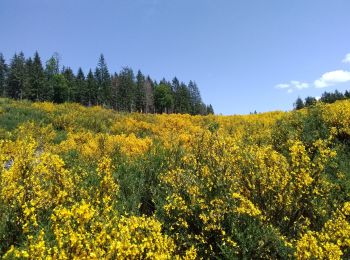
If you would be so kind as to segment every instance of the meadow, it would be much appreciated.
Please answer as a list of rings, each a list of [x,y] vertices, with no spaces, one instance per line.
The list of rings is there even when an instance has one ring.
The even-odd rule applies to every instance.
[[[247,115],[220,116],[216,115],[198,116],[175,114],[160,114],[120,113],[96,106],[88,108],[74,103],[61,104],[21,102],[0,98],[0,257],[7,259],[39,258],[56,259],[350,259],[350,101],[346,100],[328,104],[319,103],[306,109],[287,112],[272,112]]]

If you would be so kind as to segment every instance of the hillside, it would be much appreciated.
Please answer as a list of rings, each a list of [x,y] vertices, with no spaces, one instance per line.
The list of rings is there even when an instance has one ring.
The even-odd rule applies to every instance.
[[[74,258],[99,259],[103,258],[134,259],[196,259],[200,258],[239,259],[350,259],[350,101],[346,100],[328,104],[319,103],[306,109],[288,112],[273,112],[241,116],[200,115],[119,113],[96,106],[89,108],[76,104],[63,104],[19,102],[8,99],[0,99],[0,256],[7,258]]]

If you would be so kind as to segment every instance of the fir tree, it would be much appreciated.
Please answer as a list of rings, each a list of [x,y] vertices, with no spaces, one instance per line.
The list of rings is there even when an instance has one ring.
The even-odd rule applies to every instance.
[[[45,83],[45,76],[44,71],[40,57],[38,53],[39,52],[35,52],[33,61],[32,63],[28,62],[27,64],[27,68],[28,78],[29,84],[27,88],[27,98],[34,101],[39,99],[40,95],[43,91]]]
[[[136,81],[135,98],[135,108],[137,112],[145,112],[146,101],[145,84],[145,78],[141,71],[139,70],[136,77]]]
[[[15,54],[12,59],[10,65],[8,78],[7,87],[7,91],[6,89],[7,95],[11,98],[18,99],[22,99],[24,90],[26,72],[25,65],[25,58],[23,53],[22,51],[19,55]]]
[[[87,76],[86,83],[86,90],[87,90],[84,98],[86,101],[88,106],[97,105],[97,84],[94,75],[90,68],[90,70]]]
[[[3,98],[6,94],[5,90],[6,88],[6,84],[8,68],[5,60],[2,53],[0,53],[0,96],[3,96]]]
[[[85,76],[83,70],[79,67],[77,74],[75,78],[75,84],[74,82],[75,88],[75,94],[74,101],[80,103],[84,105],[88,105],[89,100],[88,96],[87,98],[88,92],[86,86]]]
[[[304,103],[303,101],[299,96],[294,104],[295,111],[296,110],[298,110],[304,108]]]
[[[107,106],[111,104],[111,79],[103,54],[101,54],[99,60],[98,65],[96,68],[95,73],[95,77],[98,89],[97,92],[98,99],[98,103],[102,105],[107,105]]]
[[[121,111],[125,111],[132,112],[134,107],[134,101],[133,103],[134,97],[134,74],[132,69],[125,66],[119,74],[118,79],[118,84],[116,96],[117,98],[117,110]]]
[[[62,71],[62,73],[65,78],[67,85],[67,100],[65,101],[72,102],[79,102],[76,100],[80,99],[77,97],[77,87],[75,83],[75,77],[74,73],[72,69],[68,67],[64,67]]]

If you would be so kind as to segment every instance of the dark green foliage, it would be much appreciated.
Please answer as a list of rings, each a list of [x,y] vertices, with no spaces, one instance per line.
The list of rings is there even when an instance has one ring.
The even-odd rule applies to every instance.
[[[71,68],[63,66],[61,70],[59,54],[55,53],[47,60],[44,68],[38,52],[35,52],[34,57],[25,58],[22,52],[13,56],[13,57],[8,67],[2,54],[0,52],[0,96],[16,99],[27,99],[33,101],[46,101],[58,103],[69,102],[75,102],[88,106],[99,105],[121,111],[128,112],[151,113],[167,113],[198,114],[205,115],[214,113],[212,106],[208,106],[202,102],[199,89],[194,81],[190,81],[188,86],[180,81],[175,77],[171,83],[163,78],[159,84],[148,76],[143,75],[140,69],[135,77],[132,68],[125,67],[118,73],[110,74],[103,54],[100,55],[97,67],[93,73],[90,69],[86,77],[80,67],[75,75]]]
[[[316,104],[317,102],[316,98],[312,97],[308,97],[306,98],[305,99],[305,103],[304,101],[305,107],[307,107],[312,106]]]
[[[84,73],[81,68],[79,68],[77,74],[76,78],[75,76],[74,89],[75,90],[74,97],[74,102],[80,103],[86,105],[88,105],[89,104],[87,94],[87,90],[85,77]]]
[[[96,105],[97,103],[97,84],[91,69],[90,70],[87,76],[86,83],[86,92],[84,92],[83,101],[84,99],[85,105],[91,106],[92,105]]]
[[[23,99],[25,80],[26,73],[25,64],[25,58],[23,53],[21,52],[19,55],[15,54],[11,61],[10,66],[7,85],[7,89],[6,92],[8,97],[16,99]]]
[[[67,67],[68,68],[64,68],[62,73],[66,81],[67,87],[67,99],[64,101],[73,102],[77,102],[77,86],[75,80],[75,76],[71,68]]]
[[[196,83],[192,81],[190,81],[188,85],[188,89],[190,98],[190,113],[194,115],[195,114],[200,114],[201,112],[201,106],[202,102],[200,93]]]
[[[6,88],[6,84],[8,68],[2,53],[0,53],[0,96],[5,96],[6,94],[5,92]]]
[[[145,82],[145,78],[141,71],[139,70],[136,77],[135,99],[135,108],[137,112],[142,112],[146,110],[146,99]]]
[[[335,92],[324,92],[319,100],[318,100],[314,97],[309,96],[305,98],[305,101],[303,101],[299,96],[298,98],[294,104],[294,106],[296,110],[299,109],[306,107],[314,106],[317,102],[329,103],[330,104],[335,102],[338,100],[349,99],[350,97],[350,93],[347,89],[344,93],[344,94],[340,92],[337,90],[333,91]]]
[[[157,112],[160,113],[170,113],[170,111],[173,105],[174,99],[173,101],[173,97],[170,86],[166,84],[162,83],[156,87],[155,92],[155,107]]]
[[[116,103],[117,110],[122,111],[132,112],[133,111],[135,106],[134,99],[134,91],[135,87],[134,74],[132,69],[125,66],[119,74],[116,90],[117,104]]]
[[[100,105],[109,106],[111,103],[110,97],[111,95],[111,79],[106,62],[105,61],[103,54],[101,54],[99,60],[98,65],[95,70],[95,77],[97,85],[97,103]]]
[[[27,65],[27,69],[28,85],[26,89],[26,97],[31,100],[35,101],[39,100],[40,93],[42,93],[45,83],[45,76],[44,71],[40,57],[38,53],[39,52],[35,52],[33,62],[28,64]]]
[[[304,106],[305,106],[303,101],[299,96],[294,105],[294,107],[297,111],[298,110],[304,108]]]

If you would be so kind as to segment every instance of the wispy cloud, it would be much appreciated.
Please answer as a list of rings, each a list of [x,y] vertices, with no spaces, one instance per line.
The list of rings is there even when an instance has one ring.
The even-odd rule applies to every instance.
[[[298,89],[302,89],[309,88],[309,84],[305,82],[295,81],[291,81],[291,85],[295,88]]]
[[[344,58],[342,61],[344,63],[350,63],[350,53],[348,53]]]
[[[336,85],[342,83],[349,82],[350,80],[350,71],[338,70],[334,71],[332,71],[324,73],[319,79],[315,80],[314,84],[316,88],[323,88]]]
[[[309,83],[303,82],[293,80],[288,83],[284,83],[278,84],[274,88],[283,89],[287,90],[288,93],[292,93],[293,91],[299,89],[297,90],[304,89],[310,87]]]
[[[290,84],[289,84],[281,83],[283,84],[279,84],[275,86],[276,88],[283,89],[290,88]]]

